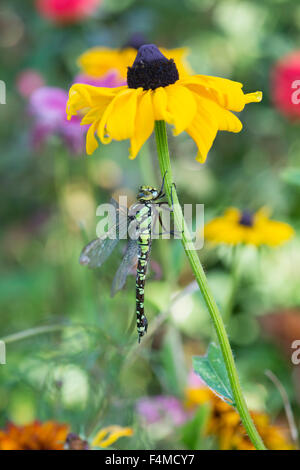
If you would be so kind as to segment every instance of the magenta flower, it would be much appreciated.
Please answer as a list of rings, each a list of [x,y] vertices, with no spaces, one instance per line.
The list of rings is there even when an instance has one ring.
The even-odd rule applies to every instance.
[[[43,86],[44,86],[44,80],[41,74],[37,71],[33,69],[26,69],[18,74],[16,81],[16,86],[18,91],[24,98],[28,98],[35,90]]]
[[[145,420],[147,424],[153,424],[162,421],[167,422],[171,425],[178,426],[182,425],[189,417],[189,416],[185,411],[180,401],[176,397],[172,396],[167,396],[160,395],[156,396],[150,397],[145,397],[141,399],[137,402],[136,408],[139,415]]]
[[[30,95],[29,102],[29,113],[34,119],[34,125],[32,131],[32,143],[34,148],[39,150],[49,137],[55,135],[61,138],[70,151],[77,154],[83,152],[85,143],[85,136],[86,126],[81,126],[79,117],[74,117],[68,122],[66,115],[66,104],[68,99],[68,95],[66,91],[60,88],[43,86],[37,89]]]
[[[292,120],[300,120],[300,50],[291,53],[281,58],[275,65],[272,71],[271,78],[271,95],[275,106],[285,116]]]
[[[36,7],[39,13],[44,17],[54,22],[59,24],[76,23],[86,18],[91,16],[97,9],[101,2],[100,0],[36,0]]]
[[[103,87],[112,88],[125,85],[127,84],[126,80],[122,79],[119,74],[117,70],[111,70],[105,75],[99,78],[92,77],[88,75],[83,73],[79,74],[75,77],[74,82],[75,83],[85,84],[99,87]]]

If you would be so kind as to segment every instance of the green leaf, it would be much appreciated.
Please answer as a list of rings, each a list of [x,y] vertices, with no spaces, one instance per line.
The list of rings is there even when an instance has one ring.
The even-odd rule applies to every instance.
[[[206,356],[197,356],[193,357],[193,367],[194,371],[206,384],[214,392],[222,397],[232,405],[234,406],[234,399],[231,388],[225,364],[220,350],[214,343],[210,343]]]
[[[293,185],[300,186],[300,168],[286,168],[281,174],[282,179],[286,182]]]
[[[211,408],[210,403],[205,403],[198,408],[195,414],[191,420],[185,423],[181,429],[181,439],[187,449],[194,450],[200,450],[205,447],[204,444],[205,432],[208,420],[211,412]]]
[[[187,378],[183,348],[182,337],[174,327],[170,326],[165,336],[163,346],[160,353],[161,365],[156,367],[157,372],[160,378],[168,389],[172,390],[172,394],[179,395],[183,393]]]

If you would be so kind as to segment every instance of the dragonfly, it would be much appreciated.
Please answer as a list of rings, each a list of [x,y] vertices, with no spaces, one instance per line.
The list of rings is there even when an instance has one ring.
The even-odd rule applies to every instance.
[[[98,268],[102,266],[109,257],[118,244],[119,240],[126,238],[126,233],[129,227],[134,221],[135,232],[136,236],[132,237],[128,242],[124,256],[112,283],[111,294],[113,296],[124,287],[127,277],[136,265],[136,318],[138,338],[139,344],[142,337],[147,333],[148,323],[144,310],[144,300],[146,275],[150,257],[152,238],[153,217],[157,216],[152,209],[157,205],[166,209],[172,211],[162,199],[165,195],[163,190],[164,184],[164,177],[160,191],[154,187],[144,185],[140,187],[137,196],[137,204],[133,211],[129,211],[126,217],[121,217],[121,209],[118,203],[113,198],[111,202],[115,207],[117,215],[116,220],[116,224],[109,228],[106,234],[97,238],[84,247],[81,253],[79,261],[81,265],[85,265],[91,268]],[[163,225],[159,214],[159,222]],[[133,216],[131,212],[135,212]]]

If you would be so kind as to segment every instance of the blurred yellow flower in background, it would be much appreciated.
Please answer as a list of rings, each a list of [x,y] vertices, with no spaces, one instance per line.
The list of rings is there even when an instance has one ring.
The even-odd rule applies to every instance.
[[[137,49],[131,47],[127,47],[120,49],[113,49],[102,47],[93,47],[85,52],[79,57],[77,62],[82,72],[93,78],[101,78],[113,70],[115,70],[119,73],[120,77],[126,80],[128,67],[132,65],[137,54]],[[192,70],[186,58],[188,54],[188,48],[167,49],[159,47],[159,49],[164,56],[169,59],[173,59],[176,64],[180,77],[183,77],[192,73]]]
[[[123,427],[116,425],[112,425],[107,427],[100,430],[95,437],[92,442],[92,447],[98,447],[107,448],[119,439],[119,438],[124,437],[133,436],[133,429],[129,427]]]
[[[242,128],[242,123],[231,111],[241,112],[247,103],[261,101],[262,96],[261,92],[244,94],[242,90],[242,84],[226,79],[201,75],[187,76],[180,79],[175,62],[166,58],[155,45],[145,45],[140,48],[133,64],[128,70],[127,77],[128,85],[115,88],[96,87],[83,84],[76,84],[71,87],[67,107],[68,120],[77,115],[83,116],[81,124],[90,126],[87,133],[86,148],[88,154],[92,154],[99,145],[95,133],[103,144],[107,144],[114,140],[118,141],[130,139],[131,144],[129,157],[132,159],[136,157],[141,147],[153,132],[155,121],[163,120],[174,126],[174,136],[186,131],[195,142],[198,148],[197,161],[204,162],[219,129],[238,133]]]
[[[64,446],[69,430],[69,425],[63,424],[53,421],[49,421],[42,423],[38,421],[33,421],[35,422],[22,426],[18,426],[10,422],[5,429],[0,431],[0,450],[63,450]]]
[[[79,180],[74,183],[66,184],[62,190],[61,205],[68,217],[68,221],[70,222],[70,229],[79,231],[81,226],[88,227],[94,223],[94,218],[96,209],[96,205],[90,188],[84,181]]]
[[[211,409],[206,428],[206,435],[213,436],[217,438],[220,450],[253,450],[255,449],[248,437],[241,423],[239,415],[234,408],[216,395],[206,386],[197,388],[187,388],[185,392],[186,398],[186,408],[192,409],[205,403],[209,404]],[[282,429],[278,426],[271,424],[269,417],[264,413],[250,412],[259,433],[268,450],[292,450],[294,447]]]
[[[214,219],[206,224],[204,228],[204,235],[206,240],[216,244],[222,243],[236,245],[241,243],[246,244],[251,244],[257,246],[265,245],[272,246],[277,246],[291,239],[294,234],[294,230],[289,224],[282,222],[269,219],[267,210],[263,208],[253,214],[248,211],[241,211],[235,208],[228,208],[224,213],[224,215]]]

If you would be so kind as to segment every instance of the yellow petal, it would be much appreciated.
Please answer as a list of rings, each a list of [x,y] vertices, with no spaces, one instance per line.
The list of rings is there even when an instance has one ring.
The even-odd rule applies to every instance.
[[[92,442],[92,447],[101,447],[105,448],[109,446],[115,442],[121,437],[128,436],[132,436],[133,432],[132,428],[128,427],[122,427],[117,425],[113,425],[102,429],[97,434]]]
[[[86,137],[86,151],[88,155],[91,155],[95,151],[98,146],[98,142],[95,136],[96,128],[98,124],[98,121],[94,121],[89,128]]]
[[[152,100],[153,104],[154,116],[155,120],[163,120],[171,124],[173,123],[173,119],[171,114],[169,113],[167,108],[168,104],[168,99],[166,91],[164,87],[159,87],[152,92]]]
[[[197,104],[197,110],[194,118],[186,130],[189,135],[194,139],[198,147],[197,161],[204,163],[206,159],[208,151],[209,151],[213,143],[215,137],[218,130],[234,132],[240,132],[242,128],[242,123],[233,113],[221,107],[214,101],[203,96],[194,93],[194,98]]]
[[[189,49],[185,47],[172,49],[165,49],[160,47],[159,50],[169,59],[173,59],[176,65],[179,75],[180,78],[193,74],[193,71],[188,62],[186,58],[189,53]]]
[[[83,117],[80,124],[85,125],[91,124],[96,121],[94,120],[98,120],[102,117],[103,113],[103,109],[98,106],[96,106],[96,107],[89,109]]]
[[[242,215],[241,211],[238,209],[234,207],[228,207],[224,212],[223,219],[225,219],[231,222],[235,222],[237,223],[240,219]]]
[[[172,120],[175,127],[174,131],[174,135],[178,135],[186,129],[194,118],[197,108],[197,104],[192,92],[187,88],[176,84],[165,87],[165,89],[167,96],[167,108],[172,116]]]
[[[243,126],[241,122],[237,116],[236,116],[231,112],[216,105],[216,115],[218,119],[218,126],[219,130],[223,131],[227,131],[237,133],[241,131]]]
[[[81,114],[85,115],[93,108],[97,107],[101,116],[107,106],[111,101],[122,89],[126,89],[128,87],[109,88],[101,87],[97,87],[89,85],[81,84],[74,84],[70,89],[69,94],[69,98],[67,104],[66,110],[68,115],[68,119],[77,114]]]
[[[136,112],[137,100],[143,89],[127,89],[115,97],[110,112],[107,117],[106,126],[109,136],[113,139],[119,141],[131,138],[135,130]]]
[[[202,96],[212,99],[222,107],[236,112],[242,111],[247,101],[243,92],[241,83],[222,78],[202,75],[196,75],[179,81],[179,84],[183,83],[184,84]]]
[[[244,95],[245,99],[245,103],[248,104],[246,103],[256,102],[260,102],[262,99],[263,95],[261,91],[255,91],[257,92],[249,93]]]
[[[212,108],[210,100],[207,100],[196,95],[197,107],[197,111],[195,116],[193,120],[189,126],[186,131],[192,138],[195,142],[198,148],[198,153],[196,158],[200,163],[204,163],[206,159],[208,152],[210,149],[216,136],[219,125],[218,119],[214,112],[215,108],[214,105]]]
[[[88,50],[79,57],[77,61],[78,65],[84,72],[90,76],[97,78],[102,76],[113,69],[118,69],[119,64],[120,60],[120,54],[118,50],[111,49],[102,47],[95,47]]]
[[[113,69],[118,71],[121,77],[126,78],[127,74],[127,67],[132,65],[135,59],[137,53],[136,49],[129,47],[118,49],[112,49],[101,47],[93,47],[85,52],[79,57],[77,62],[82,71],[91,76],[96,78],[101,77]],[[188,48],[180,48],[167,50],[163,48],[159,48],[162,53],[169,59],[174,59],[180,76],[181,77],[192,74],[192,70],[186,59],[188,52]]]
[[[114,102],[116,98],[114,98],[109,104],[106,108],[103,114],[97,129],[97,134],[102,144],[108,144],[112,141],[112,137],[107,135],[107,121],[108,117],[112,110],[114,105]]]
[[[153,110],[151,92],[146,90],[138,99],[134,133],[131,139],[130,155],[129,156],[130,159],[134,159],[138,153],[145,141],[149,138],[153,131],[154,125],[154,114]]]
[[[280,221],[270,220],[266,219],[264,222],[257,223],[256,228],[259,233],[260,237],[260,244],[264,244],[272,247],[280,245],[285,242],[289,240],[293,237],[295,233],[293,228],[288,224]]]
[[[255,214],[255,221],[259,222],[260,220],[265,221],[266,219],[270,219],[272,212],[271,208],[267,206],[262,206]]]
[[[262,209],[254,214],[254,222],[252,226],[246,226],[240,223],[241,211],[235,208],[228,208],[223,215],[212,220],[205,225],[205,239],[214,243],[222,243],[236,245],[241,243],[255,245],[255,246],[266,245],[271,247],[279,245],[289,240],[294,234],[293,228],[288,224],[281,222],[268,219],[266,214],[262,215]]]

